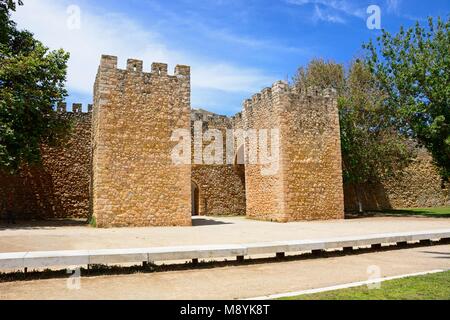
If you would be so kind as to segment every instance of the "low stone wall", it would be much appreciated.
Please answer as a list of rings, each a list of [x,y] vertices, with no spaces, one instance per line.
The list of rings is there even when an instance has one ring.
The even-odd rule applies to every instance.
[[[47,218],[87,218],[89,213],[90,158],[91,142],[91,113],[83,113],[79,112],[71,113],[62,112],[61,116],[73,120],[74,127],[70,136],[62,146],[56,148],[42,147],[43,158],[42,166],[37,166],[24,168],[16,175],[0,173],[0,214],[4,217],[8,211],[13,213],[15,217],[22,219]],[[10,196],[12,201],[7,201]]]
[[[344,184],[344,192],[345,212],[355,212],[359,211],[358,197],[360,199],[362,208],[365,211],[381,211],[387,209],[392,209],[392,208],[387,197],[387,192],[382,184],[376,183],[371,184],[367,183],[368,184],[360,184],[356,185]]]
[[[357,189],[363,206],[363,210],[367,211],[374,210],[378,211],[386,209],[417,208],[437,207],[450,206],[450,184],[442,184],[438,169],[432,162],[432,158],[426,150],[420,150],[416,159],[405,169],[389,180],[378,183],[361,185],[356,186],[350,185],[345,185],[345,207],[347,212],[358,211],[358,204]]]

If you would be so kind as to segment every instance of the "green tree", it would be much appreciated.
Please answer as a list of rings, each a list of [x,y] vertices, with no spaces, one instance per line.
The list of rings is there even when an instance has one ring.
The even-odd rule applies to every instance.
[[[441,170],[442,177],[447,181],[450,176],[450,19],[445,22],[439,17],[436,22],[430,17],[427,27],[423,27],[418,23],[412,28],[407,29],[401,28],[399,34],[393,35],[385,31],[377,40],[377,46],[372,42],[364,46],[368,51],[367,63],[371,71],[376,77],[381,90],[387,93],[386,104],[391,110],[397,125],[404,134],[415,138],[430,151],[436,164]]]
[[[354,61],[347,70],[343,65],[328,61],[315,59],[305,68],[300,68],[298,73],[294,80],[294,87],[298,90],[311,86],[321,88],[334,87],[337,91],[340,122],[344,180],[346,184],[354,187],[358,200],[359,210],[363,211],[360,193],[360,187],[366,183],[375,183],[391,176],[397,171],[402,169],[411,159],[413,148],[409,146],[405,138],[399,134],[391,120],[390,110],[384,106],[385,94],[380,90],[376,80],[365,63],[358,60]]]
[[[356,60],[350,67],[346,81],[345,91],[338,100],[339,107],[341,131],[341,140],[343,159],[343,167],[344,181],[355,188],[355,193],[358,200],[359,211],[363,211],[360,189],[364,183],[376,183],[392,176],[407,165],[413,155],[413,144],[397,131],[391,120],[390,109],[385,107],[385,93],[378,89],[376,80],[365,63]]]
[[[326,61],[322,59],[314,59],[305,67],[300,67],[294,77],[294,85],[297,90],[304,90],[310,87],[314,87],[320,89],[333,88],[337,90],[339,94],[343,91],[345,84],[345,73],[343,65],[330,61]]]
[[[0,169],[13,173],[25,164],[39,163],[41,159],[41,144],[55,145],[64,135],[70,127],[70,123],[58,116],[53,107],[57,103],[62,101],[67,94],[65,87],[67,64],[70,55],[62,50],[51,51],[40,42],[34,38],[31,32],[18,30],[15,23],[10,19],[10,12],[16,10],[16,4],[22,5],[22,1],[0,0]]]

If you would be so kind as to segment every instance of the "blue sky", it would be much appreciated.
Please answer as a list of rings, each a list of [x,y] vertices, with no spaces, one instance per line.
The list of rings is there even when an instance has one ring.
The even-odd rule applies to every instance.
[[[284,0],[167,0],[163,1],[143,0],[99,0],[95,1],[79,0],[24,0],[25,4],[13,17],[21,28],[26,28],[35,33],[37,38],[53,49],[61,47],[71,53],[68,75],[69,102],[91,103],[92,99],[92,87],[101,53],[119,56],[119,66],[123,67],[127,58],[138,58],[144,60],[144,70],[149,70],[152,61],[166,62],[172,70],[176,64],[187,64],[192,66],[192,107],[199,107],[222,114],[232,115],[240,111],[242,101],[256,92],[278,80],[291,79],[297,68],[315,57],[319,57],[345,63],[362,54],[361,44],[380,34],[380,30],[369,30],[366,25],[368,5],[380,6],[382,27],[395,33],[401,25],[410,26],[418,20],[424,22],[429,15],[447,17],[450,13],[450,1],[446,0]]]

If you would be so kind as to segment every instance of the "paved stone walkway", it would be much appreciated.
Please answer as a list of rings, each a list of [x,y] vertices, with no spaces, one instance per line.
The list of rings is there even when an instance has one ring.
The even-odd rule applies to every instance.
[[[450,245],[438,245],[440,246],[423,247],[401,250],[380,252],[330,258],[241,266],[143,274],[81,278],[81,290],[68,289],[68,279],[57,279],[22,282],[0,283],[0,299],[194,299],[198,300],[247,298],[316,288],[367,280],[371,274],[367,270],[380,270],[380,276],[386,277],[428,271],[438,269],[450,269]]]
[[[243,217],[220,218],[208,217],[194,218],[194,227],[125,228],[121,229],[96,229],[77,223],[33,223],[25,225],[18,225],[13,228],[0,226],[0,252],[46,251],[59,250],[64,250],[138,248],[143,247],[189,245],[226,244],[253,243],[273,241],[312,239],[394,232],[421,231],[450,228],[450,219],[439,218],[401,217],[384,217],[331,221],[301,222],[283,224],[248,220]]]
[[[162,246],[251,243],[273,241],[311,239],[393,232],[419,231],[450,228],[450,219],[440,219],[412,217],[384,217],[331,221],[302,222],[283,224],[248,220],[243,217],[219,218],[194,218],[194,227],[125,228],[121,229],[96,229],[77,223],[33,223],[25,225],[17,225],[12,228],[5,226],[0,226],[0,252],[10,252],[89,249],[131,248]]]

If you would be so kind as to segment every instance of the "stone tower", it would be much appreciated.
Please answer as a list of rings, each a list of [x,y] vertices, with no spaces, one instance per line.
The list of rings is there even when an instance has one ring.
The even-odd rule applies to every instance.
[[[147,226],[191,226],[191,167],[187,165],[174,165],[170,153],[176,143],[170,141],[173,129],[183,129],[190,130],[190,67],[177,65],[174,75],[167,75],[167,64],[157,63],[152,64],[150,73],[143,72],[143,61],[128,59],[126,70],[117,69],[117,57],[109,56],[102,56],[94,87],[94,93],[92,157],[92,213],[99,227]]]
[[[280,81],[244,102],[244,106],[242,114],[242,124],[245,129],[278,129],[280,134],[279,145],[279,159],[276,172],[268,176],[261,173],[262,164],[246,164],[245,172],[246,180],[247,215],[250,218],[282,222],[311,220],[344,219],[344,209],[340,130],[336,96],[333,90],[325,90],[321,91],[313,89],[300,93],[292,92],[288,84]]]

